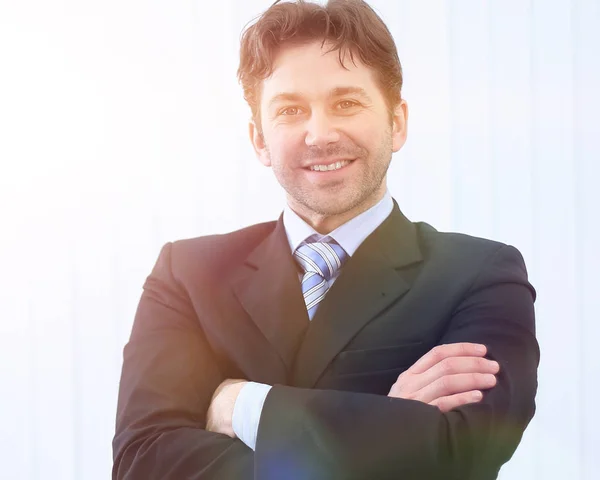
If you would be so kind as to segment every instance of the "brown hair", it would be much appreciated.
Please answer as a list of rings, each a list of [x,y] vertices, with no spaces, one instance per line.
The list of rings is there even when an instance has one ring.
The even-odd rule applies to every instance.
[[[282,3],[278,0],[259,17],[258,21],[243,32],[241,37],[240,64],[237,73],[238,79],[242,86],[245,99],[250,107],[259,132],[261,132],[260,115],[260,96],[262,81],[272,74],[275,54],[282,45],[301,45],[317,40],[322,40],[321,48],[328,40],[334,45],[327,52],[338,50],[340,65],[345,68],[343,59],[346,52],[350,53],[350,58],[354,63],[354,53],[358,54],[362,63],[374,69],[376,73],[376,80],[386,100],[391,120],[392,111],[401,100],[402,70],[395,43],[390,32],[381,19],[367,3],[361,0],[329,0],[326,6],[300,0]]]

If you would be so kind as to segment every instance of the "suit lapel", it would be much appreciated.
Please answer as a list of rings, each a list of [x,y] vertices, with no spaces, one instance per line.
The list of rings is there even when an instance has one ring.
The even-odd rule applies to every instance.
[[[294,386],[312,388],[322,373],[333,359],[358,332],[381,312],[409,290],[410,282],[401,275],[403,269],[422,260],[414,225],[400,213],[398,206],[394,201],[394,209],[390,215],[361,245],[344,266],[338,278],[319,307],[307,331],[297,356],[294,371]]]
[[[281,217],[280,217],[273,231],[248,257],[233,280],[233,289],[243,307],[269,342],[279,354],[288,371],[290,371],[300,342],[309,322],[301,290],[297,267],[293,259]]]

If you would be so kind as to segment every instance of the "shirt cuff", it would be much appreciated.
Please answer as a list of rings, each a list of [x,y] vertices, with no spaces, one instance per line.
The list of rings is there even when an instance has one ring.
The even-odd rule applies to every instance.
[[[235,402],[232,419],[232,424],[233,430],[237,437],[251,449],[255,450],[256,441],[259,423],[262,410],[266,397],[272,387],[269,385],[253,382],[248,382],[240,391]]]

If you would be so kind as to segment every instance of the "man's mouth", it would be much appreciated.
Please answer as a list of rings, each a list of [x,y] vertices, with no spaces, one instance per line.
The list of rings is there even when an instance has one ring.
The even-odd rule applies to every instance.
[[[354,160],[344,160],[329,164],[319,165],[313,165],[307,168],[312,171],[332,171],[341,169],[350,164]]]

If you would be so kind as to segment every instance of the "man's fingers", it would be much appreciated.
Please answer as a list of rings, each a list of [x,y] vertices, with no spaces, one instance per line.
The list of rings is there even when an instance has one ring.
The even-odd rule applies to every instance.
[[[422,357],[411,367],[400,375],[390,390],[389,396],[411,399],[427,403],[439,398],[460,394],[471,391],[492,388],[496,383],[496,376],[500,368],[497,362],[483,358],[487,352],[485,345],[469,343],[458,343],[437,346]]]
[[[413,391],[417,391],[445,376],[466,373],[482,373],[497,374],[499,370],[499,363],[482,357],[448,357],[436,364],[426,371],[421,374],[414,375],[411,379],[409,385]]]
[[[458,374],[445,376],[424,387],[410,397],[422,402],[429,403],[438,398],[476,390],[482,390],[492,388],[496,383],[496,377],[492,374],[487,374],[471,373],[469,374]]]
[[[479,402],[483,396],[481,391],[476,390],[442,397],[429,402],[430,405],[437,406],[440,411],[445,413],[463,405],[465,405]]]
[[[460,343],[439,345],[435,347],[423,356],[412,366],[408,369],[408,373],[415,374],[423,373],[444,359],[451,357],[483,357],[487,352],[486,345],[469,343]]]

